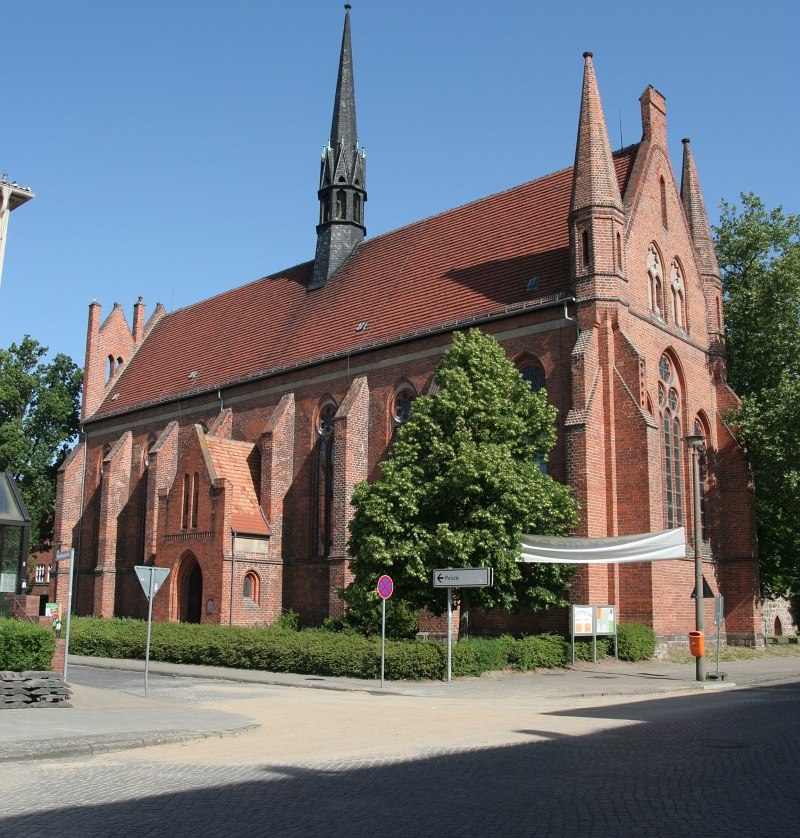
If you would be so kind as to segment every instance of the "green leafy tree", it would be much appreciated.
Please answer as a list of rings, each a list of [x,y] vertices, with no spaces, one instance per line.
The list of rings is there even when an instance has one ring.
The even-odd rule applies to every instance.
[[[57,354],[49,363],[45,358],[48,350],[29,336],[25,336],[19,345],[13,343],[7,350],[0,350],[0,470],[7,470],[15,477],[32,521],[30,552],[48,548],[52,535],[53,511],[57,470],[68,453],[79,426],[79,402],[82,372],[67,355]]]
[[[739,435],[754,470],[761,578],[765,594],[800,593],[800,216],[785,215],[781,208],[767,210],[757,195],[741,195],[742,208],[723,202],[719,225],[715,229],[715,240],[723,281],[729,383],[742,400],[742,406],[735,419]]]
[[[446,606],[444,592],[432,588],[432,570],[445,567],[494,567],[494,587],[460,591],[463,629],[468,630],[469,604],[513,610],[521,605],[535,610],[564,604],[574,568],[557,565],[517,563],[521,535],[528,533],[565,534],[577,521],[577,505],[569,489],[542,472],[539,463],[546,460],[555,443],[555,408],[547,403],[545,391],[533,392],[495,339],[476,330],[455,334],[436,371],[437,395],[417,398],[409,421],[401,427],[377,482],[359,484],[354,492],[349,548],[355,580],[342,596],[356,608],[376,599],[373,588],[382,572],[393,576],[396,597],[414,607],[426,607],[439,614]]]

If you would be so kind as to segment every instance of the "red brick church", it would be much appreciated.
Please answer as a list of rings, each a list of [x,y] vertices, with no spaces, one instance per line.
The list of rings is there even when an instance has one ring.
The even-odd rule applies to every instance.
[[[344,610],[336,592],[348,579],[347,539],[353,485],[376,476],[397,427],[407,419],[415,397],[430,390],[434,370],[454,331],[474,326],[494,335],[534,388],[543,386],[558,411],[558,443],[546,468],[573,488],[582,510],[578,536],[617,536],[684,526],[693,534],[692,460],[683,436],[700,432],[707,442],[700,475],[704,575],[714,592],[725,595],[725,630],[729,641],[751,641],[758,630],[758,575],[749,471],[725,418],[738,401],[726,384],[720,275],[690,144],[684,139],[680,185],[667,154],[666,99],[651,86],[641,95],[642,141],[612,153],[590,52],[585,54],[574,166],[377,237],[365,238],[366,159],[358,146],[349,14],[347,6],[331,129],[321,161],[316,255],[310,260],[174,312],[135,302],[131,326],[117,303],[103,319],[98,302],[89,305],[81,440],[59,473],[55,542],[76,549],[75,609],[81,614],[143,616],[147,607],[133,566],[151,563],[171,569],[165,589],[154,601],[155,619],[246,625],[270,623],[286,608],[311,625]],[[694,551],[688,543],[686,560],[581,567],[574,586],[573,601],[616,604],[620,620],[644,621],[665,639],[693,628]],[[57,598],[66,600],[67,561],[59,563]],[[706,625],[713,625],[713,601],[707,600]],[[536,624],[522,614],[510,628]],[[484,629],[497,624],[497,615],[484,615]]]

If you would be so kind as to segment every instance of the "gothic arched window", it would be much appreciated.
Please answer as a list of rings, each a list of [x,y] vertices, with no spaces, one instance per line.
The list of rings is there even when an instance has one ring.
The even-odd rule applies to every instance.
[[[529,363],[521,368],[520,372],[523,378],[529,385],[532,391],[536,392],[544,386],[546,381],[544,369],[539,365],[534,363]]]
[[[544,370],[538,363],[527,363],[520,369],[520,373],[525,381],[529,384],[531,391],[535,393],[545,387],[546,379]],[[535,460],[542,474],[547,474],[547,462],[541,457],[536,455]],[[531,438],[528,438],[529,443]]]
[[[191,483],[189,474],[184,474],[183,485],[182,510],[181,529],[189,529],[191,496]]]
[[[346,192],[340,189],[336,191],[336,196],[335,219],[344,219],[346,216]]]
[[[259,604],[259,577],[255,572],[251,571],[245,575],[243,582],[243,598],[255,604]]]
[[[659,379],[658,391],[660,418],[664,511],[665,528],[681,527],[683,520],[682,439],[680,417],[681,402],[678,379],[672,362],[666,355],[662,355],[659,365]]]
[[[662,285],[663,281],[663,274],[660,257],[657,250],[653,244],[648,248],[647,260],[648,282],[647,292],[648,294],[648,308],[657,315],[661,316]]]
[[[317,439],[314,458],[314,472],[312,498],[312,526],[313,552],[315,556],[326,556],[330,552],[332,536],[331,523],[332,519],[334,455],[334,419],[337,408],[334,403],[329,402],[320,407],[316,427]]]
[[[406,423],[410,417],[413,403],[416,398],[416,393],[408,386],[404,386],[395,393],[392,411],[392,419],[395,425],[399,426]]]
[[[673,260],[671,267],[670,274],[669,309],[669,318],[672,323],[681,328],[685,328],[684,305],[685,307],[685,289],[684,282],[680,265],[677,260]]]
[[[197,529],[197,525],[199,502],[200,482],[199,477],[199,473],[195,472],[193,478],[192,504],[191,517],[191,529]]]

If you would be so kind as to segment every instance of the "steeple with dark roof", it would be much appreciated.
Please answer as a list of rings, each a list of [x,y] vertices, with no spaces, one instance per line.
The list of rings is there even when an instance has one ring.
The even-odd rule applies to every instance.
[[[322,153],[318,194],[320,209],[314,270],[309,290],[323,286],[346,260],[365,236],[364,207],[367,197],[365,186],[366,170],[365,153],[358,148],[350,22],[350,4],[345,6],[345,17],[330,137]]]

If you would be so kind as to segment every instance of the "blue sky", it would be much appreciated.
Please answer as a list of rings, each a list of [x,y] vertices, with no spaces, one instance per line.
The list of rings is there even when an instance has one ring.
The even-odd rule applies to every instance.
[[[115,0],[4,0],[2,17],[4,73],[0,171],[35,190],[36,198],[12,214],[0,295],[0,347],[27,334],[83,365],[88,304],[96,298],[105,314],[119,301],[130,323],[133,304],[141,294],[150,313],[159,300],[170,311],[314,257],[319,152],[328,139],[344,7],[333,0],[253,1]],[[682,137],[690,137],[708,211],[715,221],[720,201],[753,190],[770,206],[800,213],[796,45],[800,16],[795,0],[684,2],[545,3],[528,0],[429,0],[423,3],[351,0],[359,134],[368,158],[367,235],[375,235],[573,164],[584,50],[592,50],[613,148],[640,140],[639,96],[650,83],[667,97],[669,143],[678,178]]]

